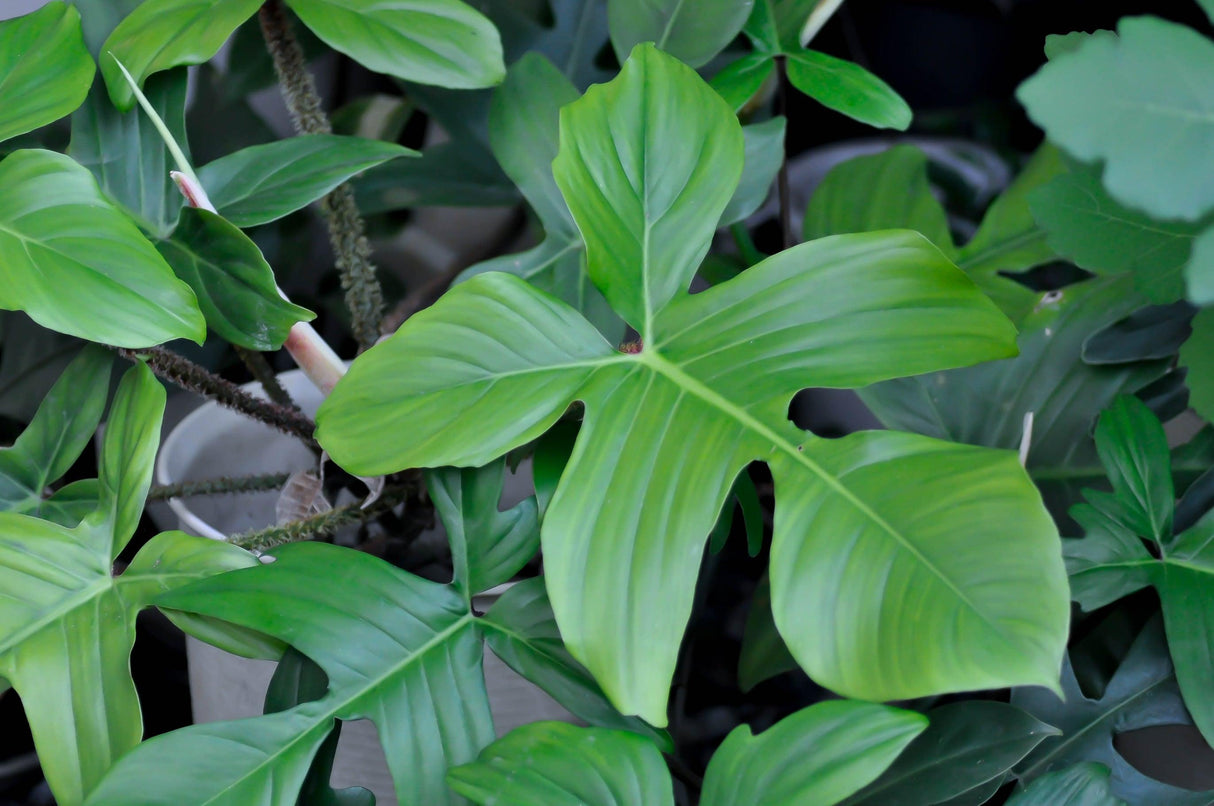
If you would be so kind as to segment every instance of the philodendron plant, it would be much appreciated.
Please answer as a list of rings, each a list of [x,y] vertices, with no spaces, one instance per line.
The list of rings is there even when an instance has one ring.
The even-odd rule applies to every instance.
[[[74,0],[0,24],[0,236],[1,306],[90,345],[70,362],[14,445],[0,452],[0,685],[20,694],[48,784],[60,804],[366,804],[367,790],[333,790],[328,777],[342,721],[374,721],[399,801],[406,804],[979,804],[1016,786],[1011,803],[1209,803],[1133,769],[1112,745],[1118,728],[1193,722],[1210,735],[1209,637],[1184,625],[1204,619],[1211,438],[1170,454],[1153,412],[1170,416],[1185,391],[1171,365],[1191,309],[1153,306],[1121,275],[1039,292],[1012,276],[1066,255],[1049,216],[1052,183],[1093,171],[1046,145],[988,210],[972,239],[959,245],[930,187],[924,155],[905,146],[837,167],[813,196],[798,245],[782,195],[782,252],[760,254],[747,222],[776,180],[787,189],[783,118],[767,110],[790,86],[861,123],[904,130],[911,110],[889,86],[857,65],[808,48],[838,0],[553,1],[550,21],[507,3],[476,10],[456,0]],[[139,528],[145,498],[282,487],[285,475],[150,487],[166,393],[157,377],[209,395],[316,449],[316,485],[300,519],[218,541]],[[735,501],[744,511],[749,552],[761,566],[737,675],[746,690],[790,669],[831,691],[753,726],[735,718],[710,759],[688,759],[677,696],[693,654],[679,648],[731,530]],[[517,203],[522,197],[544,231],[536,246],[450,271],[451,288],[427,308],[412,293],[387,317],[363,217],[409,204]],[[279,661],[262,716],[186,727],[145,741],[129,660],[139,610],[155,606],[188,634],[237,654]],[[187,120],[187,66],[207,63],[230,38],[226,67],[199,69],[193,90],[235,121],[260,72],[277,75],[298,136],[240,145],[194,168]],[[345,298],[350,370],[320,336],[336,328],[286,297],[312,294],[269,266],[290,260],[291,218],[316,213],[325,224]],[[1095,669],[1083,635],[1072,641],[1070,600],[1098,609],[1145,586],[1160,591],[1165,625],[1140,617],[1115,670]],[[582,725],[538,721],[497,737],[482,672],[485,647],[564,706]],[[370,524],[408,545],[436,515],[446,529],[448,570],[438,580],[327,538],[341,525]],[[809,387],[856,390],[890,428],[825,439],[790,421],[792,396]],[[354,102],[328,115],[305,64],[311,48],[394,79],[405,95]],[[183,338],[237,354],[271,399],[255,398],[164,345]],[[293,404],[261,354],[284,348],[327,397],[314,420]],[[105,413],[115,349],[129,364],[110,401],[96,478],[82,478],[77,462]],[[414,102],[450,139],[420,152],[396,144]],[[501,510],[505,468],[530,457],[536,495]],[[720,230],[733,236],[732,273],[706,270]],[[339,486],[367,498],[315,514]],[[71,114],[67,153],[56,150],[57,120]],[[477,595],[513,583],[484,611]],[[609,39],[618,73],[595,57]],[[1086,537],[1062,542],[1057,523]]]

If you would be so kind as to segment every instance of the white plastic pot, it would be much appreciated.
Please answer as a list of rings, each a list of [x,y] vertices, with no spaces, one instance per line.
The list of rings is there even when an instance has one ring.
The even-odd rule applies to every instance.
[[[313,453],[294,439],[209,401],[186,416],[165,439],[156,466],[157,484],[170,484],[216,477],[293,471],[314,467]],[[193,716],[196,723],[234,719],[260,714],[275,663],[241,658],[187,636],[187,652]],[[182,531],[215,539],[273,524],[277,491],[177,499],[168,501]],[[486,650],[484,672],[495,726],[499,737],[518,725],[541,720],[577,721],[569,712]],[[375,727],[370,721],[344,722],[332,776],[333,786],[363,786],[373,791],[379,804],[396,805],[393,786]],[[280,382],[304,410],[312,414],[320,404],[320,395],[299,370],[281,374]],[[476,599],[476,608],[486,611],[500,591],[496,590]],[[263,397],[260,384],[247,384],[243,389]]]

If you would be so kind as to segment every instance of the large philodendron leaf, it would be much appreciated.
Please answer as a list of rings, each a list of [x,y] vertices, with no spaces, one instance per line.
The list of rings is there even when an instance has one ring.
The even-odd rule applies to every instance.
[[[145,0],[115,27],[102,46],[99,61],[111,99],[116,107],[123,112],[131,110],[135,103],[135,97],[119,66],[120,61],[140,86],[153,73],[184,65],[200,64],[214,56],[235,30],[259,9],[262,0]]]
[[[1208,144],[1214,133],[1214,91],[1207,79],[1214,71],[1214,43],[1192,29],[1155,17],[1125,17],[1118,23],[1118,36],[1087,36],[1065,52],[1058,53],[1016,92],[1032,119],[1045,130],[1050,140],[1085,162],[1105,161],[1104,185],[1119,202],[1162,218],[1198,219],[1214,206],[1214,164],[1208,158]]]
[[[660,752],[651,742],[638,735],[624,731],[579,727],[559,722],[537,722],[519,727],[486,748],[475,762],[454,768],[447,775],[452,788],[475,804],[524,803],[552,806],[674,806],[673,783]]]
[[[203,209],[188,207],[181,210],[181,218],[171,238],[160,242],[157,248],[178,276],[193,289],[208,325],[225,340],[252,350],[271,351],[281,347],[295,323],[315,319],[314,313],[287,301],[279,291],[272,271],[257,245],[235,226],[219,215]]]
[[[499,83],[505,74],[500,37],[494,25],[478,11],[459,0],[285,0],[305,25],[327,44],[374,71],[387,74],[403,80],[455,89],[483,88]]]
[[[1114,489],[1112,494],[1087,491],[1088,503],[1076,507],[1075,517],[1088,531],[1083,539],[1065,541],[1064,545],[1074,598],[1089,611],[1147,585],[1155,585],[1162,603],[1169,648],[1186,705],[1206,740],[1214,740],[1214,693],[1209,686],[1214,670],[1214,519],[1207,515],[1180,533],[1173,535],[1174,498],[1172,472],[1164,429],[1156,417],[1137,398],[1123,397],[1101,416],[1095,437]],[[1148,551],[1141,539],[1152,541],[1158,556]]]
[[[264,717],[194,726],[150,740],[120,762],[87,802],[94,804],[231,802],[284,806],[294,804],[317,749],[337,719],[369,719],[376,722],[400,802],[436,805],[454,803],[443,780],[447,766],[472,760],[494,737],[482,670],[482,645],[475,617],[455,589],[417,578],[367,554],[326,544],[290,544],[273,552],[274,562],[195,584],[156,601],[162,607],[218,619],[283,640],[318,664],[329,678],[329,690],[322,698]],[[200,759],[197,765],[183,766],[182,759]]]
[[[112,355],[100,347],[88,347],[75,358],[49,392],[29,425],[11,447],[0,449],[0,510],[42,517],[66,527],[75,527],[79,522],[76,507],[64,507],[64,498],[44,497],[48,486],[67,472],[92,439],[103,412],[108,394]],[[96,506],[96,499],[93,495],[90,510]]]
[[[1125,801],[1111,795],[1110,768],[1098,763],[1088,761],[1041,777],[1017,793],[1005,803],[1009,806],[1128,806]]]
[[[914,232],[890,232],[829,238],[794,247],[699,295],[684,292],[733,189],[741,163],[739,127],[731,111],[690,69],[652,47],[640,46],[617,79],[564,108],[557,181],[585,239],[591,277],[642,332],[643,344],[618,353],[576,311],[507,274],[487,273],[453,288],[437,305],[412,317],[395,336],[360,357],[320,410],[318,438],[338,463],[362,475],[416,467],[480,465],[541,434],[577,399],[587,408],[576,446],[543,518],[542,536],[548,589],[563,637],[621,710],[663,726],[668,690],[706,539],[739,472],[753,459],[769,461],[778,490],[772,585],[776,621],[797,660],[821,683],[850,696],[890,700],[941,691],[1055,681],[1066,632],[1067,596],[1056,533],[1015,456],[898,434],[868,432],[832,442],[805,435],[787,423],[787,405],[806,386],[846,387],[1010,354],[1014,330],[996,308],[933,246]]]
[[[205,576],[256,563],[252,555],[236,547],[175,532],[161,534],[145,545],[120,577],[110,575],[114,559],[133,533],[150,481],[166,392],[146,367],[139,365],[126,374],[114,399],[102,450],[101,477],[94,510],[74,530],[25,515],[0,512],[0,587],[6,593],[0,601],[0,673],[21,696],[45,775],[59,804],[79,804],[116,759],[142,739],[142,720],[128,660],[135,637],[135,615],[162,592]]]
[[[130,220],[106,201],[91,174],[67,156],[40,150],[20,150],[0,162],[0,278],[0,308],[24,311],[43,327],[98,342],[131,348],[147,347],[180,337],[203,342],[206,328],[191,289],[181,282]]]
[[[0,105],[0,141],[31,131],[71,113],[85,100],[95,72],[95,66],[84,44],[79,11],[59,0],[54,0],[33,13],[0,22]]]
[[[690,4],[680,0],[610,0],[607,4],[611,42],[621,64],[638,43],[649,42],[693,67],[702,66],[729,44],[741,30],[751,11],[753,0],[704,0]]]
[[[1045,739],[1018,767],[1015,774],[1026,784],[1079,762],[1097,762],[1111,769],[1111,793],[1129,803],[1157,806],[1208,806],[1214,793],[1199,793],[1162,783],[1139,771],[1117,751],[1113,742],[1117,734],[1151,726],[1191,724],[1180,696],[1158,620],[1153,620],[1139,635],[1099,699],[1088,699],[1081,689],[1069,662],[1064,666],[1061,680],[1064,699],[1040,689],[1014,689],[1010,703],[1063,731],[1060,736]]]
[[[199,179],[219,213],[232,224],[245,228],[274,221],[319,199],[339,185],[364,171],[394,158],[419,155],[416,151],[395,144],[369,139],[328,134],[309,134],[246,148],[211,162],[198,170]]]
[[[876,779],[927,726],[927,719],[920,714],[871,703],[841,700],[824,702],[800,710],[755,737],[746,724],[733,729],[713,755],[704,778],[702,806],[783,806],[788,803],[834,805]]]

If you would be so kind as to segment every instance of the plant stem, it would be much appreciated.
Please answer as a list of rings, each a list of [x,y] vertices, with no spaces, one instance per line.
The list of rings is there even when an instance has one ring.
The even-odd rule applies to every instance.
[[[255,350],[251,350],[237,345],[233,345],[237,354],[256,380],[260,383],[271,401],[283,407],[298,410],[299,408],[279,381],[276,374],[263,354]]]
[[[665,758],[673,775],[678,778],[696,794],[701,792],[703,785],[703,778],[697,774],[679,758],[671,754],[666,754]]]
[[[230,538],[229,542],[250,550],[263,551],[287,543],[328,536],[344,526],[367,522],[404,501],[408,493],[408,487],[398,486],[388,490],[372,505],[363,510],[361,503],[355,502],[302,520],[236,535]]]
[[[323,201],[321,206],[327,225],[348,308],[351,314],[353,333],[364,350],[378,341],[384,306],[382,290],[371,260],[371,248],[365,236],[365,224],[357,208],[352,188],[347,182],[332,191]],[[332,133],[332,127],[325,113],[313,79],[307,68],[303,50],[291,31],[290,22],[280,0],[267,0],[260,9],[259,18],[264,37],[273,60],[285,101],[298,134]]]
[[[279,430],[300,439],[310,446],[319,447],[312,436],[315,429],[315,423],[303,413],[250,395],[234,384],[208,371],[202,367],[162,347],[153,347],[141,350],[118,349],[119,354],[131,361],[143,359],[157,376],[187,390],[205,396]]]
[[[795,245],[791,224],[791,207],[788,168],[787,145],[783,144],[784,152],[778,175],[779,215],[783,247],[787,249]],[[786,58],[782,55],[775,58],[777,70],[777,85],[776,114],[787,116],[788,110],[788,84]]]
[[[286,473],[276,473],[235,477],[224,477],[165,485],[155,485],[149,491],[147,500],[165,500],[171,498],[183,498],[197,496],[266,491],[279,489],[285,484],[290,474]]]

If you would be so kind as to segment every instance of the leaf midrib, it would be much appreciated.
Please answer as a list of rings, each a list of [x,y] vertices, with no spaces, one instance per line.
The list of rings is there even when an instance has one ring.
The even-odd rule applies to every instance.
[[[1002,636],[1005,632],[1001,625],[993,621],[945,574],[906,537],[854,493],[836,477],[800,450],[783,435],[687,373],[679,366],[652,350],[642,350],[634,359],[671,381],[688,393],[697,397],[771,443],[779,451],[784,453],[819,479],[853,506],[919,562],[981,619]]]

